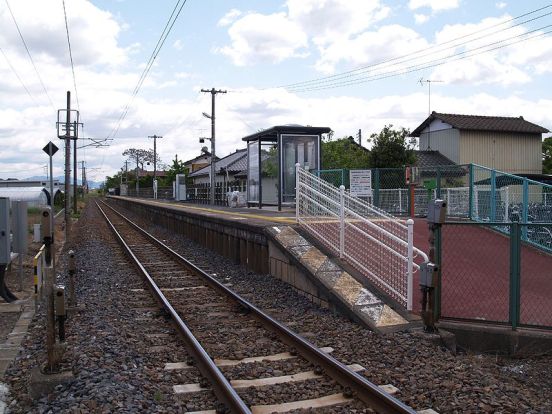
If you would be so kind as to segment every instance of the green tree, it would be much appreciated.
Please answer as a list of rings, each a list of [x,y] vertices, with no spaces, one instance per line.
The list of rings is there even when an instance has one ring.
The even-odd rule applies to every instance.
[[[322,146],[321,150],[322,156],[321,163],[322,169],[364,169],[369,167],[370,157],[370,151],[367,149],[357,144],[352,137],[344,137],[333,141],[331,138],[322,141]]]
[[[542,170],[544,174],[552,174],[552,136],[545,139],[542,144],[542,155],[543,161],[542,166]]]
[[[172,182],[176,180],[176,175],[179,174],[185,174],[186,172],[184,164],[184,162],[179,160],[175,157],[176,158],[172,160],[172,164],[169,168],[166,176],[163,183],[164,186],[171,186]]]
[[[416,160],[413,150],[407,138],[411,134],[409,130],[404,128],[394,129],[392,124],[385,126],[379,134],[372,134],[369,139],[373,144],[370,153],[370,166],[373,168],[399,168],[408,165],[414,164]]]

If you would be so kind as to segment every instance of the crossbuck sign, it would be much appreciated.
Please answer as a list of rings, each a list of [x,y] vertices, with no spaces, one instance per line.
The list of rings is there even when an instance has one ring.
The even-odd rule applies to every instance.
[[[350,170],[350,195],[358,197],[371,197],[372,195],[371,174],[371,170]]]

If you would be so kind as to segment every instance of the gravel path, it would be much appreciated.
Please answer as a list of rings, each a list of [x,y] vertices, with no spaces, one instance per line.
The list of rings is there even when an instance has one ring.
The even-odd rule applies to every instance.
[[[73,371],[75,378],[72,383],[37,401],[30,400],[27,393],[27,382],[30,369],[44,361],[44,314],[40,311],[35,317],[23,345],[25,349],[5,374],[10,393],[7,398],[8,412],[18,413],[161,412],[184,412],[215,407],[215,396],[200,393],[184,401],[172,396],[170,384],[196,382],[199,374],[195,369],[169,372],[162,370],[165,362],[185,361],[188,356],[183,346],[168,340],[164,334],[173,335],[174,329],[161,312],[155,310],[155,302],[146,296],[128,290],[145,288],[118,249],[105,225],[100,225],[97,209],[89,204],[79,223],[79,236],[76,245],[78,270],[78,302],[85,304],[85,309],[67,321],[67,351],[64,359],[65,367]],[[447,351],[420,340],[417,336],[407,332],[381,336],[328,311],[316,307],[286,284],[267,275],[259,275],[233,265],[227,260],[179,236],[157,227],[151,227],[152,232],[164,239],[179,252],[194,257],[194,261],[209,266],[210,270],[258,306],[287,323],[318,346],[334,347],[333,355],[344,363],[359,363],[366,367],[366,378],[377,384],[393,384],[399,388],[398,398],[416,409],[432,408],[442,413],[487,412],[517,413],[521,412],[540,413],[552,412],[552,360],[550,356],[518,360],[468,354],[452,355]],[[288,369],[274,365],[271,372],[264,366],[254,364],[246,367],[224,369],[229,377],[248,375],[271,376],[274,371]],[[263,391],[247,390],[248,398],[256,402],[270,399]],[[317,395],[317,390],[306,385],[301,392],[309,397]],[[318,412],[354,412],[358,407],[351,406],[340,410],[322,410]],[[150,350],[153,345],[159,346],[154,353]]]

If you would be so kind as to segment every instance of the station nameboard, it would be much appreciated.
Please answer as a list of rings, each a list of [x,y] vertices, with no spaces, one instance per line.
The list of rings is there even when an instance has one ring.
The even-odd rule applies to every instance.
[[[371,174],[371,170],[350,170],[350,193],[352,196],[363,197],[368,197],[372,196]]]

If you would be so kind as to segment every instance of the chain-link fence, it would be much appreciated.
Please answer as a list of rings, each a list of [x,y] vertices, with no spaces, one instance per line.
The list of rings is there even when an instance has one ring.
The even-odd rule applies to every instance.
[[[552,251],[552,224],[531,224],[527,225],[520,225],[520,240],[525,236],[530,243],[521,243],[520,249],[519,282],[519,325],[536,326],[544,326],[552,328],[552,255],[542,251],[539,247],[546,245],[549,251]]]
[[[522,326],[529,326],[552,329],[552,283],[550,283],[550,269],[552,269],[552,256],[540,246],[523,241],[524,233],[532,238],[543,237],[552,233],[552,224],[536,224],[455,222],[443,224],[439,242],[441,262],[440,312],[442,317],[447,318],[493,322],[508,324],[513,327]]]

